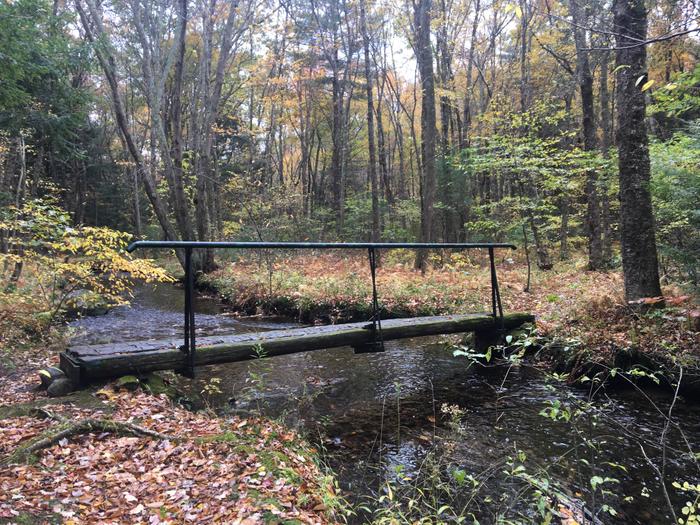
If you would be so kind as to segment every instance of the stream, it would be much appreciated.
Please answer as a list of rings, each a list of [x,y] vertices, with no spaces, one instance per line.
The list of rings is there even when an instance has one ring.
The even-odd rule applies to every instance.
[[[658,445],[665,421],[658,410],[667,411],[672,398],[668,392],[651,392],[649,400],[633,388],[599,394],[591,407],[585,406],[588,392],[553,381],[531,366],[469,367],[464,357],[455,357],[440,337],[388,342],[384,353],[355,355],[350,347],[198,368],[195,381],[178,378],[177,387],[223,415],[236,411],[251,411],[282,420],[303,432],[321,450],[325,462],[333,468],[348,500],[361,504],[366,495],[381,496],[387,481],[406,490],[414,484],[435,485],[437,479],[446,480],[469,497],[462,472],[488,479],[469,506],[481,523],[493,523],[496,509],[515,519],[534,518],[532,501],[523,501],[523,479],[505,475],[507,458],[520,456],[529,474],[555,484],[574,501],[596,510],[601,523],[660,524],[673,523],[659,479],[642,452],[660,465],[661,452]],[[115,308],[102,317],[84,317],[72,323],[74,345],[176,337],[182,334],[183,289],[169,285],[136,287],[131,306]],[[679,518],[683,503],[696,497],[671,488],[671,481],[700,483],[696,461],[683,451],[700,448],[700,408],[678,399],[673,413],[683,433],[673,426],[667,433],[666,477],[671,499]],[[267,320],[233,318],[214,298],[198,297],[196,303],[198,336],[288,328],[295,323]],[[542,416],[539,412],[558,403],[588,410],[575,424]],[[591,493],[591,479],[601,478],[594,499]],[[447,503],[457,507],[465,505],[465,495]],[[600,509],[604,503],[615,509],[616,517]],[[218,393],[205,388],[218,380]],[[583,440],[590,440],[596,450],[582,446]],[[601,496],[601,484],[610,494]],[[362,512],[354,519],[362,523]]]

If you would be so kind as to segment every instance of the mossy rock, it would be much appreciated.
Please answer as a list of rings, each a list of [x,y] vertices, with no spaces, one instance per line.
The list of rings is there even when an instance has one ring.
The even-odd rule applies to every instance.
[[[139,387],[141,383],[138,377],[131,375],[127,375],[119,378],[115,381],[115,385],[119,388],[123,388],[130,391],[134,391]]]
[[[179,395],[177,389],[171,385],[160,375],[154,373],[146,376],[141,380],[142,386],[149,392],[154,395],[166,394],[170,399],[176,399]]]
[[[171,385],[167,379],[156,373],[152,373],[143,376],[127,375],[120,377],[114,382],[114,386],[118,389],[125,389],[129,391],[134,391],[140,388],[153,395],[159,395],[163,394],[167,395],[170,399],[175,400],[179,399],[181,395],[175,387]]]
[[[41,389],[47,389],[55,381],[61,378],[66,378],[65,374],[60,368],[56,367],[48,367],[38,371],[41,383]]]
[[[74,391],[75,387],[71,380],[65,377],[62,377],[55,380],[48,386],[47,393],[49,397],[61,397],[69,394]]]

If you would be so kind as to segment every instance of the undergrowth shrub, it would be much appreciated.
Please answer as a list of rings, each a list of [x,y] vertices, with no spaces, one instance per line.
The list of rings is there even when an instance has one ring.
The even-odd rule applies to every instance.
[[[0,323],[3,328],[3,345],[32,338],[41,338],[55,321],[68,313],[89,310],[97,305],[105,307],[127,303],[131,286],[137,279],[148,282],[172,280],[165,271],[146,259],[132,259],[124,252],[131,235],[104,227],[73,226],[69,214],[50,199],[38,199],[27,202],[22,206],[5,208],[0,217],[0,230],[3,240],[3,249],[0,253]]]

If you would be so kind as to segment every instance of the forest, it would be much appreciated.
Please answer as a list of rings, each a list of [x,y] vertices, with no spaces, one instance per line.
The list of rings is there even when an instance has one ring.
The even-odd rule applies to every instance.
[[[50,199],[70,214],[72,223],[112,227],[144,238],[188,239],[450,241],[505,240],[532,245],[534,262],[543,270],[577,250],[586,250],[590,270],[620,265],[620,257],[613,249],[629,230],[656,230],[661,274],[697,283],[697,126],[697,10],[691,1],[638,5],[635,12],[619,13],[606,3],[516,3],[465,1],[366,5],[362,2],[253,2],[192,4],[181,2],[51,3],[28,0],[3,4],[2,163],[2,202],[16,207],[34,199]],[[653,237],[630,231],[629,244],[643,243],[646,271],[654,273]],[[650,284],[633,298],[661,295]],[[211,256],[199,263],[205,272],[216,265]],[[640,183],[650,191],[648,195],[626,190]]]
[[[698,523],[700,516],[699,417],[700,353],[700,6],[689,0],[0,0],[0,427],[0,523],[164,523]],[[336,361],[331,351],[204,367],[189,379],[173,373],[136,374],[80,389],[61,375],[58,354],[74,345],[117,344],[182,336],[183,250],[124,250],[136,240],[342,242],[511,243],[517,251],[498,251],[496,261],[505,311],[533,314],[537,321],[484,347],[469,338],[387,345],[386,352]],[[193,252],[198,337],[310,325],[476,312],[489,302],[488,258],[476,250],[381,250],[370,273],[365,251],[220,251],[209,249]],[[446,372],[464,368],[459,379]]]

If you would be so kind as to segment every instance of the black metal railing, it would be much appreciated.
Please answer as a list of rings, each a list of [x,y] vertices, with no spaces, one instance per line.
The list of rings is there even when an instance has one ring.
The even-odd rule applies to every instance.
[[[187,356],[187,369],[181,372],[193,378],[196,347],[195,335],[194,292],[194,275],[192,269],[192,250],[197,249],[357,249],[368,249],[373,291],[372,302],[373,312],[371,328],[379,338],[377,342],[381,347],[381,321],[376,286],[377,249],[414,249],[418,250],[441,249],[465,250],[472,249],[487,249],[489,254],[491,290],[492,314],[495,320],[499,320],[502,327],[503,319],[503,312],[495,265],[495,249],[505,248],[516,249],[515,245],[503,243],[411,243],[361,242],[352,243],[330,242],[246,242],[182,241],[136,241],[127,247],[128,253],[140,248],[151,248],[183,250],[185,271],[184,343],[181,348]]]

